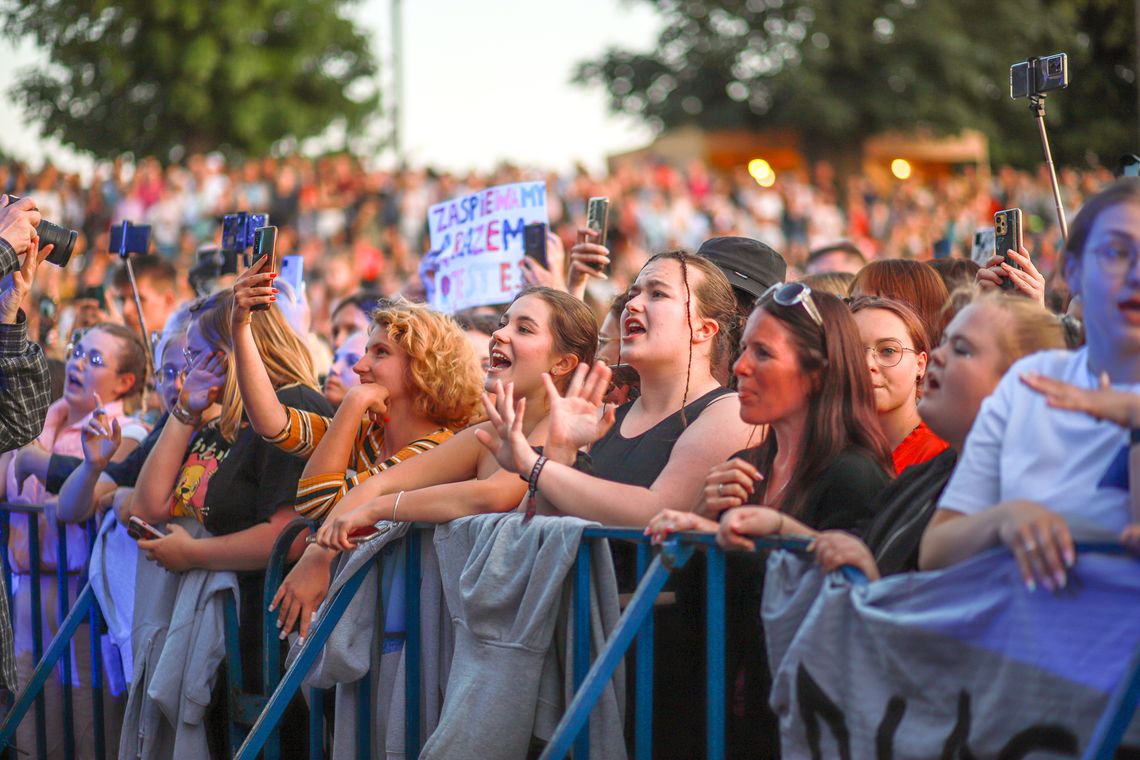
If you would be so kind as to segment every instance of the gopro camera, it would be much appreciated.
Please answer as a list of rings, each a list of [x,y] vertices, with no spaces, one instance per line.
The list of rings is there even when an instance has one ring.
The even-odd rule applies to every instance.
[[[221,248],[222,253],[230,253],[243,254],[255,244],[255,232],[258,228],[268,226],[268,216],[264,214],[253,214],[245,212],[233,213],[223,216],[223,230]]]
[[[66,228],[42,218],[40,223],[36,228],[40,241],[40,248],[50,245],[54,246],[52,252],[45,260],[58,267],[65,267],[69,261],[78,237],[78,231]],[[21,199],[19,196],[9,194],[7,203],[11,204]]]
[[[1010,69],[1010,90],[1012,99],[1031,97],[1067,87],[1069,83],[1069,76],[1066,53],[1058,53],[1046,57],[1034,58],[1012,65]]]
[[[150,225],[136,225],[124,220],[122,224],[114,226],[110,229],[109,251],[120,256],[120,258],[126,258],[131,254],[146,254],[149,246],[149,237],[151,229]]]

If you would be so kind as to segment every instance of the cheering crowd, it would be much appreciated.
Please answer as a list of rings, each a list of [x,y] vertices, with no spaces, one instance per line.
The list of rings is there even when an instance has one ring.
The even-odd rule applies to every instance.
[[[1140,428],[1140,180],[1063,171],[1064,198],[1075,212],[1067,242],[1060,243],[1043,179],[1004,168],[988,184],[967,173],[881,195],[865,179],[849,179],[842,192],[827,166],[764,189],[746,175],[719,175],[696,163],[683,169],[657,164],[549,179],[548,267],[523,264],[529,286],[509,303],[447,316],[420,302],[417,267],[431,203],[527,174],[506,168],[486,177],[366,172],[352,158],[280,159],[227,167],[218,158],[191,156],[183,166],[141,161],[128,176],[119,164],[85,187],[50,170],[34,175],[0,166],[0,189],[25,198],[0,208],[0,263],[14,275],[0,295],[0,408],[4,409],[3,501],[46,505],[42,516],[12,515],[13,631],[0,624],[0,662],[6,687],[26,684],[34,667],[29,549],[32,519],[39,522],[40,563],[53,571],[58,541],[65,541],[73,599],[86,573],[106,579],[100,601],[120,657],[104,702],[108,743],[121,757],[224,755],[228,697],[220,669],[221,635],[205,623],[222,592],[237,591],[245,688],[257,690],[264,615],[273,616],[282,642],[295,633],[303,642],[334,582],[339,562],[396,525],[434,522],[446,602],[449,565],[469,524],[481,530],[556,530],[584,522],[643,528],[656,542],[684,529],[713,532],[725,550],[751,550],[758,536],[809,536],[814,559],[828,572],[849,564],[871,578],[945,568],[1001,545],[1015,555],[1027,589],[1038,594],[1063,590],[1077,561],[1073,542],[1094,535],[1140,552],[1140,516],[1129,496],[1129,454]],[[697,562],[678,573],[658,612],[654,678],[655,756],[696,757],[703,751],[703,569]],[[727,638],[729,755],[779,757],[779,730],[769,707],[761,612],[763,562],[746,551],[729,563]],[[305,282],[298,293],[262,257],[237,272],[196,281],[193,293],[185,277],[216,237],[218,213],[239,209],[266,211],[281,229],[278,250],[306,257]],[[1029,221],[1025,249],[969,260],[973,232],[999,208],[1022,207]],[[107,228],[122,219],[151,223],[155,252],[133,258],[133,289],[123,266],[107,255]],[[320,524],[309,539],[298,536],[268,611],[262,605],[267,560],[281,529],[300,514]],[[83,232],[73,267],[42,266],[35,226],[44,217]],[[73,677],[77,735],[92,731],[90,636],[76,638]],[[464,757],[450,682],[424,756]],[[588,196],[608,195],[615,211],[606,244],[578,232]],[[302,754],[306,721],[298,698],[281,724],[285,754]],[[533,556],[500,569],[504,589],[534,584]],[[636,581],[630,555],[613,545],[616,589],[630,592]],[[38,596],[44,611],[57,610],[54,574],[44,574]],[[461,659],[463,635],[458,633],[452,677],[487,678]],[[49,751],[62,741],[61,712],[48,708]],[[167,726],[153,706],[174,704],[184,723]],[[94,516],[103,526],[93,549],[79,526]],[[31,752],[35,744],[32,720],[21,725],[17,746]],[[502,738],[502,757],[526,756],[530,725],[519,748]],[[530,623],[537,591],[509,612]],[[529,668],[523,654],[504,657],[501,668]],[[61,699],[58,678],[48,678],[49,706]],[[385,653],[401,647],[397,636],[383,639]],[[60,622],[45,612],[50,637]]]

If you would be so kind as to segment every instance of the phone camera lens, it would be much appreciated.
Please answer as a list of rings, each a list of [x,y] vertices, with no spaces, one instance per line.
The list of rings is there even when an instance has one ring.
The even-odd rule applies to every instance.
[[[1049,70],[1051,75],[1058,76],[1061,74],[1061,63],[1059,59],[1055,59],[1050,62]]]

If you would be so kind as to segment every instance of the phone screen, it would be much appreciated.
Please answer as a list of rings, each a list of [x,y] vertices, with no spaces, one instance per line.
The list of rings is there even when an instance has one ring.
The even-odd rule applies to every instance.
[[[262,273],[278,271],[278,263],[276,253],[276,244],[277,228],[273,226],[258,227],[254,233],[253,249],[255,262],[259,260],[264,256],[268,256],[268,265],[262,268]],[[270,304],[265,303],[251,305],[251,310],[263,311],[268,309]]]

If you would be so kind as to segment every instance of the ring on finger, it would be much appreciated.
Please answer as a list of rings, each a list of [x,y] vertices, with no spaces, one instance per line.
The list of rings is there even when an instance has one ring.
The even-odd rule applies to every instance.
[[[1027,553],[1031,553],[1035,551],[1037,547],[1036,543],[1032,540],[1028,540],[1023,543],[1023,548]]]
[[[717,489],[717,495],[721,497],[723,497],[724,493],[724,483],[722,482],[718,484]]]

